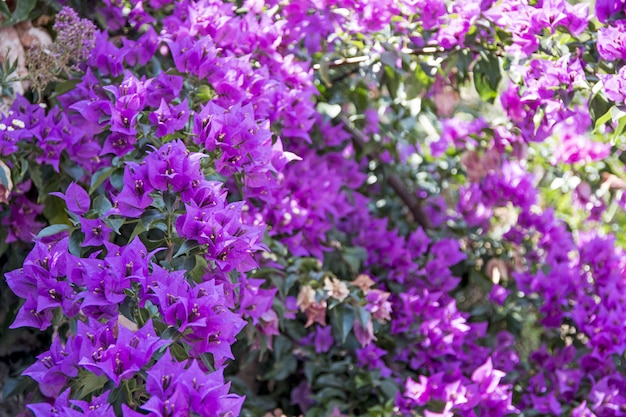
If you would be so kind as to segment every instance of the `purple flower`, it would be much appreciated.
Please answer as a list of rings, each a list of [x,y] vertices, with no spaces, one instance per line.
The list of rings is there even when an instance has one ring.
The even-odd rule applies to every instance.
[[[147,379],[146,390],[151,398],[141,408],[160,416],[197,414],[201,416],[230,415],[238,415],[244,398],[228,393],[229,384],[225,384],[222,370],[210,373],[200,368],[197,361],[191,360],[187,368],[183,362],[179,362],[173,359],[169,351],[164,354],[147,372]]]
[[[206,257],[217,264],[222,271],[229,271],[235,269],[241,272],[245,272],[256,267],[256,263],[252,256],[253,252],[265,249],[261,242],[264,226],[249,226],[242,224],[241,217],[242,203],[233,203],[223,208],[215,207],[200,208],[194,204],[186,205],[186,213],[179,217],[176,223],[176,229],[181,237],[197,240],[201,244],[208,245]]]
[[[174,39],[164,39],[167,44],[172,54],[177,70],[182,73],[187,73],[195,75],[200,79],[204,79],[213,71],[220,66],[216,64],[218,52],[211,37],[207,36],[202,37],[199,41],[194,40],[187,34],[180,32],[178,38]]]
[[[91,53],[88,63],[91,67],[97,68],[103,75],[110,75],[117,78],[123,71],[123,63],[125,52],[125,50],[121,50],[116,47],[107,39],[108,37],[106,32],[96,31],[95,40],[95,46]]]
[[[153,188],[162,191],[172,190],[181,193],[184,200],[188,200],[200,187],[206,183],[200,162],[206,155],[199,153],[190,153],[187,149],[184,143],[180,140],[175,140],[164,145],[159,149],[154,151],[147,156],[144,162],[146,168],[147,179]]]
[[[113,406],[108,400],[110,391],[108,390],[97,396],[92,396],[91,401],[77,400],[70,400],[70,402],[73,406],[73,408],[67,410],[67,416],[78,417],[79,415],[99,417],[113,417],[116,415]],[[79,412],[74,408],[77,408],[81,411]],[[124,413],[125,416],[129,414]]]
[[[504,305],[504,302],[511,292],[500,285],[496,284],[495,283],[491,290],[489,297],[491,301],[500,305]]]
[[[81,246],[100,246],[105,242],[103,241],[108,241],[111,230],[102,219],[87,219],[80,217],[81,231],[85,234],[85,238]]]
[[[132,2],[135,3],[133,8],[129,14],[128,19],[130,25],[136,28],[140,28],[145,25],[152,29],[152,24],[156,23],[155,18],[144,10],[143,5],[143,0],[139,1]],[[155,44],[154,49],[155,51],[157,46],[156,44],[158,39],[155,31],[153,36]],[[149,61],[149,57],[140,65],[145,65]]]
[[[372,370],[379,370],[382,377],[387,378],[391,376],[392,372],[381,358],[389,353],[385,350],[380,348],[373,343],[363,348],[358,348],[356,352],[358,364]]]
[[[146,104],[151,107],[158,107],[162,100],[168,103],[179,97],[183,84],[183,77],[179,76],[166,74],[165,72],[160,72],[156,77],[149,80],[145,83],[147,95],[146,100]]]
[[[77,311],[75,292],[68,281],[64,280],[66,264],[68,253],[68,238],[64,237],[59,241],[52,244],[37,240],[34,248],[25,259],[22,268],[6,274],[6,281],[10,288],[19,296],[26,299],[25,304],[21,307],[15,320],[11,327],[31,326],[40,328],[42,330],[49,326],[53,310],[57,307],[62,307],[65,313],[69,315],[75,315]]]
[[[585,400],[572,410],[572,417],[596,417],[596,416],[587,406],[587,401]]]
[[[370,319],[364,327],[356,317],[353,323],[353,329],[355,337],[362,347],[367,347],[371,343],[376,340],[374,333],[373,323]]]
[[[306,413],[306,412],[311,406],[315,404],[312,391],[310,386],[306,380],[302,380],[295,388],[291,390],[291,394],[290,399],[291,403],[299,406],[302,411]]]
[[[117,207],[120,214],[127,217],[139,217],[143,212],[153,201],[149,194],[155,189],[148,179],[148,166],[144,164],[127,163],[124,173],[123,182],[124,180],[124,186],[122,190],[116,197]]]
[[[11,243],[19,240],[23,242],[32,242],[34,235],[41,230],[44,224],[36,219],[42,213],[44,209],[43,205],[36,204],[23,194],[19,194],[15,197],[12,197],[9,209],[9,215],[3,218],[1,224],[6,228],[7,232],[6,243]],[[24,185],[27,187],[17,187],[22,188],[19,192],[27,192],[30,188],[30,180]]]
[[[138,372],[149,362],[153,354],[160,348],[168,344],[168,341],[164,340],[157,336],[150,320],[138,331],[131,330],[122,325],[117,325],[117,331],[118,335],[114,344],[110,345],[103,350],[99,352],[97,356],[81,359],[79,364],[99,374],[105,373],[114,383],[117,388],[122,379],[129,379]]]
[[[392,308],[391,304],[388,300],[391,293],[385,292],[379,290],[373,289],[368,292],[366,296],[366,302],[367,300],[366,308],[371,314],[372,318],[382,323],[382,322],[391,320],[391,316]]]
[[[610,26],[601,28],[599,28],[597,36],[597,46],[598,52],[602,58],[613,61],[614,60],[621,60],[626,59],[626,23],[619,21]]]
[[[595,10],[597,18],[600,22],[605,23],[615,14],[619,12],[624,10],[624,2],[620,0],[597,0],[595,3]]]
[[[316,353],[324,353],[328,352],[335,343],[334,338],[332,334],[332,326],[326,326],[322,327],[320,326],[316,326],[316,331],[313,340]]]
[[[84,285],[84,290],[78,295],[83,298],[82,309],[88,306],[103,307],[117,316],[118,305],[126,298],[125,290],[131,287],[132,282],[145,283],[149,276],[148,267],[148,261],[153,253],[149,254],[137,236],[132,242],[121,248],[104,240],[103,242],[109,254],[102,260],[94,258],[83,259],[72,265],[71,277],[76,285]]]
[[[505,376],[504,372],[494,369],[492,363],[491,358],[488,358],[486,362],[475,370],[472,374],[471,379],[478,384],[480,393],[489,394],[495,391],[499,384],[501,379]]]
[[[195,327],[193,333],[189,335],[188,339],[192,347],[194,352],[203,353],[208,352],[212,353],[215,359],[216,363],[222,363],[226,358],[233,359],[232,352],[230,346],[235,342],[237,334],[242,330],[246,323],[239,315],[232,312],[226,306],[227,302],[222,285],[216,286],[214,281],[209,281],[194,287],[192,295],[197,299],[199,308],[198,317],[206,317],[206,326]]]
[[[552,34],[556,28],[563,28],[573,35],[578,37],[587,27],[589,18],[588,13],[588,5],[583,3],[571,5],[567,0],[547,0],[544,1],[540,12],[534,15],[532,21],[538,27],[547,27],[552,29]]]
[[[157,126],[155,133],[156,137],[160,138],[166,135],[171,134],[185,127],[190,114],[186,98],[183,102],[176,106],[167,105],[163,98],[157,111],[150,113],[149,120],[153,126]]]
[[[44,310],[40,312],[37,312],[37,307],[38,305],[37,300],[34,295],[30,294],[25,297],[25,302],[18,312],[13,323],[11,324],[10,328],[29,327],[37,328],[43,331],[50,327],[52,323],[53,311],[49,309]]]
[[[61,9],[57,15],[54,23],[53,28],[57,35],[55,41],[56,44],[62,45],[66,48],[71,47],[74,54],[73,59],[78,62],[82,61],[88,58],[92,49],[94,48],[94,35],[96,28],[92,21],[85,19],[81,19],[74,10],[66,6]]]
[[[429,388],[429,378],[420,374],[419,378],[419,382],[415,381],[410,377],[406,379],[405,386],[405,390],[403,395],[417,405],[424,405],[430,400],[431,392]]]
[[[259,319],[272,308],[272,304],[278,288],[266,289],[259,288],[266,282],[264,280],[254,279],[247,279],[243,278],[241,282],[240,289],[240,303],[239,312],[245,317],[251,317],[254,325],[259,324]]]
[[[137,132],[135,127],[137,118],[140,111],[145,107],[146,95],[146,89],[143,81],[138,80],[131,72],[126,71],[124,79],[119,88],[111,85],[103,88],[113,94],[115,100],[114,104],[110,104],[110,114],[109,127],[111,132],[133,137]]]
[[[69,388],[61,394],[56,396],[54,404],[44,403],[30,404],[26,406],[33,412],[36,417],[45,417],[56,416],[61,415],[61,412],[70,407],[69,398],[70,392]]]
[[[161,398],[167,398],[173,391],[177,384],[177,381],[181,376],[184,371],[184,367],[183,363],[174,360],[171,355],[168,348],[163,356],[156,361],[156,362],[147,372],[146,390],[148,393]]]
[[[88,194],[83,188],[76,184],[77,183],[72,182],[68,187],[65,194],[58,192],[49,193],[62,199],[66,202],[67,207],[70,212],[80,215],[85,214],[89,210],[91,202]]]
[[[133,150],[136,143],[136,135],[130,135],[118,132],[113,132],[108,135],[104,142],[101,153],[102,155],[113,154],[119,157],[123,156],[127,154]]]

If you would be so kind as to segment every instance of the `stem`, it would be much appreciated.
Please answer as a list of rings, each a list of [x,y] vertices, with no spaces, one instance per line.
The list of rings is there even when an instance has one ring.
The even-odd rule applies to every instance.
[[[126,381],[125,380],[124,385],[128,400],[128,404],[130,407],[134,407],[134,402],[132,399],[132,393],[130,389],[128,381]]]
[[[328,63],[322,64],[315,64],[313,67],[314,70],[320,70],[322,67],[324,65],[328,67],[336,67],[346,65],[356,64],[370,60],[372,57],[365,55],[361,55],[361,56],[342,58],[327,62]],[[413,55],[429,55],[446,52],[446,49],[442,47],[432,46],[428,46],[421,48],[403,48],[398,52]]]
[[[404,183],[396,174],[389,174],[386,179],[389,185],[409,209],[417,223],[424,229],[431,229],[432,225],[423,209],[420,199],[416,196],[409,192]],[[366,138],[362,132],[351,126],[349,121],[345,116],[341,116],[340,119],[346,129],[351,135],[352,142],[357,149],[361,151],[365,149]],[[381,163],[380,156],[375,150],[368,156],[380,163]]]
[[[401,48],[398,52],[403,54],[419,56],[424,55],[432,55],[450,52],[460,51],[463,49],[476,52],[473,48],[467,47],[463,48],[459,46],[449,49],[437,46],[427,46],[420,48]],[[362,55],[353,57],[341,58],[326,62],[322,64],[314,64],[313,68],[316,72],[324,67],[329,68],[362,63],[375,58],[368,55]],[[497,56],[503,57],[505,55],[503,51],[497,48],[486,48],[481,49],[487,51]]]
[[[167,218],[167,236],[165,240],[168,248],[167,251],[166,256],[165,258],[166,262],[171,262],[173,255],[174,245],[172,239],[172,217],[173,217],[172,213],[168,213]]]

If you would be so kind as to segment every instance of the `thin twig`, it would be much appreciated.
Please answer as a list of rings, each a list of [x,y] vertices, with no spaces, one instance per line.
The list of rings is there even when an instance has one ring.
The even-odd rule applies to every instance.
[[[359,56],[345,58],[341,58],[326,62],[325,64],[315,64],[312,68],[317,71],[321,69],[323,65],[330,67],[336,67],[345,65],[356,64],[370,60],[373,57],[366,55]],[[442,47],[432,46],[420,48],[403,48],[398,51],[401,53],[413,55],[429,55],[437,53],[441,53],[446,52],[446,49]]]
[[[427,216],[421,204],[421,201],[413,194],[409,192],[404,183],[396,174],[389,174],[386,178],[389,185],[408,208],[412,214],[416,222],[424,229],[431,229],[432,225]],[[358,150],[363,151],[367,141],[365,135],[357,129],[351,126],[350,122],[344,115],[339,118],[344,125],[346,130],[351,134],[351,138],[354,145]],[[380,155],[374,151],[368,155],[380,163]]]
[[[364,62],[370,59],[370,57],[363,55],[364,56],[359,56],[346,58],[342,58],[327,62],[327,67],[336,67],[344,65],[355,64],[359,63]],[[322,68],[322,64],[314,64],[313,69],[317,71]]]
[[[437,46],[428,46],[420,48],[403,48],[398,51],[403,54],[420,56],[418,55],[429,55],[458,51],[465,49],[476,52],[474,49],[467,47],[464,48],[459,46],[449,49]],[[357,64],[374,59],[374,57],[367,55],[362,55],[360,56],[341,58],[323,63],[313,64],[313,70],[318,71],[324,67],[331,68],[347,65]],[[495,49],[482,49],[491,53],[497,56],[504,57],[505,55],[503,51],[497,48]]]

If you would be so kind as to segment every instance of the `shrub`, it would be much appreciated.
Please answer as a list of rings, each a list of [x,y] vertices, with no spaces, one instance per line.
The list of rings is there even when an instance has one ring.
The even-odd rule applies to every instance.
[[[623,4],[597,1],[594,18],[586,4],[554,1],[273,1],[170,0],[75,2],[28,2],[0,3],[8,25],[56,10],[52,43],[27,52],[34,92],[18,97],[0,120],[0,219],[7,285],[23,302],[9,317],[13,328],[26,327],[49,333],[51,341],[33,363],[8,384],[5,394],[23,394],[34,415],[234,415],[383,416],[625,415],[625,271],[626,261],[620,229],[624,224],[624,143]],[[1,74],[5,82],[14,69],[8,61]]]

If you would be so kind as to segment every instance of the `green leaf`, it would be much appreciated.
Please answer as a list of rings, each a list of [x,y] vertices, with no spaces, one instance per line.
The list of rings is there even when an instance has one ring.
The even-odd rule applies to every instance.
[[[341,388],[345,387],[345,381],[342,380],[337,376],[333,374],[322,374],[317,378],[314,385],[321,388],[326,387],[332,387]]]
[[[30,389],[34,385],[34,381],[27,377],[20,376],[16,377],[9,378],[5,380],[2,392],[2,401],[6,401],[10,398],[25,392]]]
[[[356,306],[355,309],[356,316],[359,321],[360,324],[365,328],[367,324],[371,319],[371,313],[365,308],[360,306]]]
[[[498,57],[482,51],[479,59],[475,65],[473,71],[475,89],[483,100],[492,104],[497,96],[498,85],[502,77],[500,69],[500,63]]]
[[[367,260],[367,252],[364,248],[358,247],[345,247],[343,255],[343,260],[348,264],[350,268],[352,273],[356,274],[360,270],[361,264]]]
[[[589,110],[590,116],[596,129],[602,124],[606,123],[611,117],[610,110],[612,106],[608,102],[600,93],[594,95],[589,101]],[[607,117],[604,122],[600,122],[599,120],[604,118]]]
[[[57,97],[75,88],[81,81],[80,77],[75,79],[73,79],[60,82],[56,84],[53,97]]]
[[[433,78],[428,75],[423,68],[422,64],[417,64],[413,72],[409,72],[405,75],[404,79],[406,99],[411,100],[421,95],[422,92],[432,84]]]
[[[146,227],[144,225],[142,221],[138,221],[136,225],[128,240],[129,242],[133,240],[134,240],[135,237],[146,231]]]
[[[153,227],[153,222],[163,220],[164,222],[167,218],[166,214],[154,209],[147,209],[141,217],[141,222],[144,226],[146,230],[147,230]]]
[[[143,310],[147,312],[149,318],[152,318],[159,315],[159,312],[158,307],[153,304],[150,301],[146,301],[145,305]]]
[[[268,372],[263,376],[267,380],[271,380],[280,381],[285,379],[295,372],[297,368],[297,362],[296,358],[292,355],[285,355],[281,360],[274,362],[272,366]]]
[[[54,235],[61,232],[69,230],[70,226],[66,224],[54,224],[43,229],[38,233],[37,237],[40,238]]]
[[[93,210],[99,217],[103,217],[107,212],[113,208],[112,203],[103,195],[98,195],[93,201]]]
[[[25,157],[20,157],[20,172],[19,177],[20,181],[21,183],[24,176],[28,171],[29,165],[28,159],[23,158]]]
[[[68,249],[71,254],[78,257],[81,257],[82,251],[82,247],[81,245],[84,240],[84,234],[81,230],[76,229],[71,235],[68,246]]]
[[[44,185],[43,176],[41,172],[41,167],[38,165],[33,165],[29,170],[30,178],[39,192],[39,197],[38,202],[41,202],[45,194],[43,193]]]
[[[214,91],[207,85],[201,85],[198,89],[197,97],[199,98],[201,103],[205,104],[206,103],[214,97],[215,95]]]
[[[50,224],[63,224],[70,225],[70,221],[68,215],[66,211],[66,205],[64,201],[60,199],[55,197],[47,196],[44,201],[45,208],[43,214],[48,220]]]
[[[90,186],[89,190],[89,194],[92,194],[106,179],[110,177],[114,169],[110,167],[104,167],[95,172],[92,177]]]
[[[5,170],[0,168],[0,182],[5,188],[9,189],[11,188],[10,185],[12,183],[10,178],[7,174]]]
[[[2,27],[6,27],[15,25],[15,24],[28,19],[29,15],[35,7],[37,2],[36,0],[20,0],[16,2],[16,10],[11,14],[10,18],[2,24]],[[0,3],[5,2],[3,0]]]
[[[313,379],[316,373],[319,369],[317,364],[311,361],[306,361],[304,364],[304,372],[305,376],[308,381],[313,381]]]
[[[176,258],[182,255],[187,253],[193,249],[194,249],[200,246],[198,242],[194,240],[186,240],[180,247],[173,257]]]
[[[163,194],[163,200],[166,208],[168,212],[173,212],[173,209],[176,202],[177,196],[176,192],[170,191],[165,191]]]
[[[380,388],[383,393],[387,398],[394,399],[399,389],[397,385],[392,381],[394,380],[386,379],[380,383]]]
[[[111,174],[110,179],[112,186],[121,191],[123,189],[124,185],[123,177],[124,173],[124,168],[115,168]]]
[[[169,346],[171,354],[179,361],[183,361],[189,358],[189,356],[185,350],[181,345],[177,343],[174,343]]]
[[[345,400],[347,400],[346,393],[342,390],[346,388],[341,389],[329,387],[326,387],[318,392],[315,396],[323,402],[326,402],[333,398],[339,398]]]
[[[599,127],[604,125],[612,119],[612,116],[610,111],[606,111],[603,115],[599,116],[595,122],[595,129],[596,131]]]
[[[10,8],[9,10],[8,6],[4,0],[0,0],[0,14],[7,18],[9,18],[11,15]]]
[[[117,219],[107,218],[106,220],[105,218],[105,222],[116,234],[120,235],[120,228],[124,225],[125,221],[124,219]]]
[[[611,137],[611,145],[614,146],[621,146],[622,143],[619,140],[623,138],[623,134],[626,129],[626,115],[622,112],[623,115],[619,118],[617,124]]]
[[[196,255],[195,257],[196,263],[193,269],[189,272],[189,276],[196,282],[202,282],[202,278],[203,278],[208,268],[208,264],[206,259],[201,255]]]
[[[53,311],[53,316],[51,322],[53,326],[61,326],[67,319],[61,307],[55,307]]]
[[[346,308],[342,306],[339,306],[331,311],[332,319],[334,323],[333,328],[338,334],[338,339],[342,342],[340,343],[345,343],[347,337],[353,327],[354,319],[354,311],[350,308]]]
[[[196,260],[195,256],[188,256],[184,258],[183,257],[182,268],[187,271],[190,272],[195,268],[196,264]],[[176,268],[179,269],[181,268]]]
[[[79,395],[80,398],[86,398],[92,393],[104,387],[108,379],[105,375],[98,376],[90,372],[81,372],[81,374],[79,377],[80,384]]]
[[[390,95],[392,99],[396,99],[399,87],[400,86],[399,77],[396,73],[395,69],[389,66],[385,66],[384,69],[383,76],[381,80],[381,84],[387,86]]]
[[[330,79],[329,73],[330,63],[330,59],[329,54],[325,54],[327,55],[321,60],[319,64],[319,68],[317,72],[319,75],[324,84],[329,87],[333,85]]]

